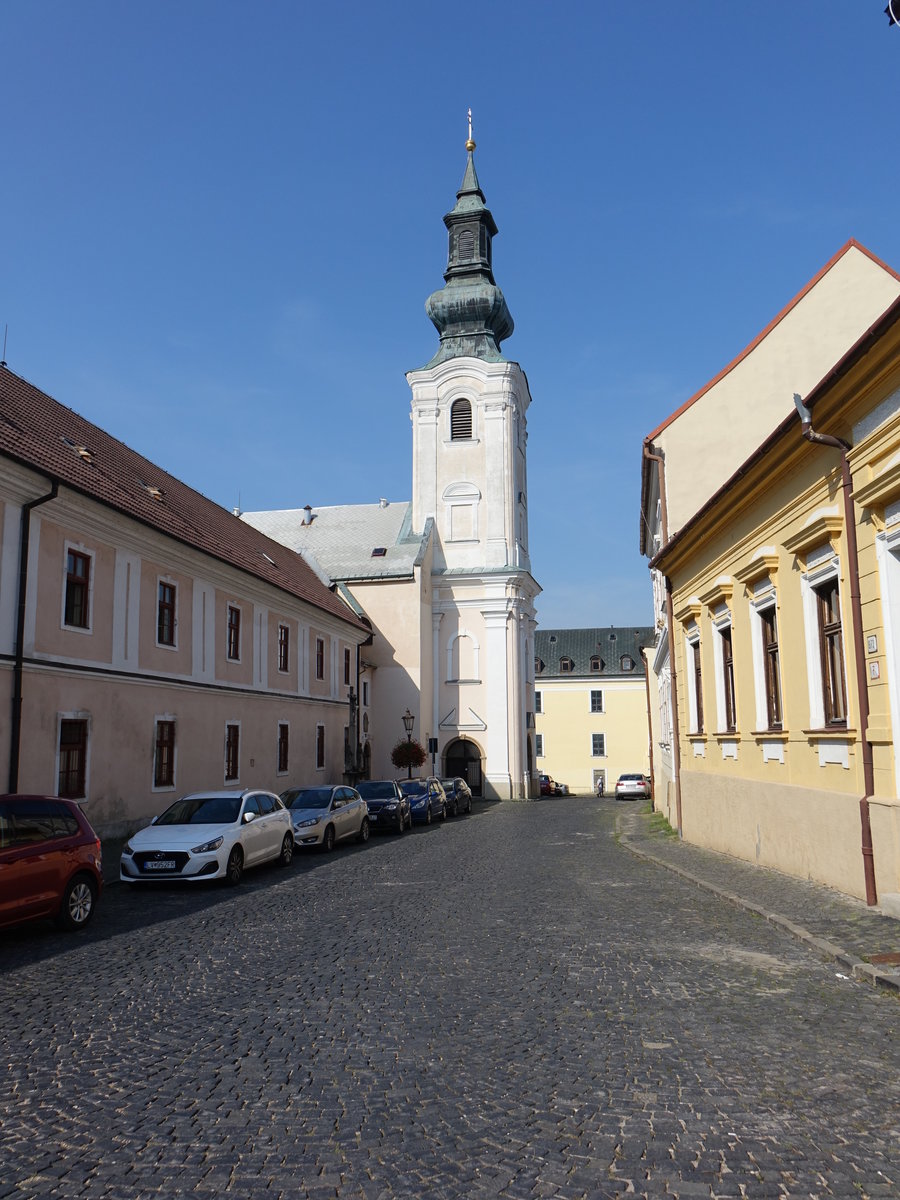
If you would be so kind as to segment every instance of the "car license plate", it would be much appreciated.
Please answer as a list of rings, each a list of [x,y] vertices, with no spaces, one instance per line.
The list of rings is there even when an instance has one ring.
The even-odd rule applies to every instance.
[[[144,870],[173,870],[177,867],[175,860],[155,860],[153,861],[147,861],[144,865]]]
[[[371,813],[369,813],[369,818],[370,822],[374,822],[378,820],[378,818],[377,814]]]

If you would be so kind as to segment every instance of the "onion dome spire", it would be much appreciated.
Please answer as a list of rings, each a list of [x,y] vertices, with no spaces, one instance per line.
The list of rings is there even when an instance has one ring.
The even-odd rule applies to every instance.
[[[426,302],[426,312],[440,334],[440,347],[428,367],[453,357],[473,357],[489,361],[506,361],[498,345],[513,332],[514,324],[501,291],[495,284],[492,269],[492,239],[498,229],[488,208],[476,174],[470,109],[468,115],[467,164],[454,208],[443,217],[449,236],[448,264],[444,274],[445,286],[431,295]]]

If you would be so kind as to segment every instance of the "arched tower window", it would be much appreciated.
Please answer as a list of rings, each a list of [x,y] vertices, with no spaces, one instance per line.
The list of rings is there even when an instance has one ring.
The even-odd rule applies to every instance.
[[[450,413],[451,435],[451,440],[467,440],[472,438],[472,413],[471,404],[468,399],[458,399],[452,404]]]

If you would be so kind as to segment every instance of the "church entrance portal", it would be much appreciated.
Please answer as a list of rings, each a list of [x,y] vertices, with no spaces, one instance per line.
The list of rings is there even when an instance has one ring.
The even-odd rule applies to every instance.
[[[473,795],[479,797],[483,794],[482,781],[482,756],[479,748],[473,741],[458,739],[448,745],[445,752],[445,777],[460,777],[466,780]]]

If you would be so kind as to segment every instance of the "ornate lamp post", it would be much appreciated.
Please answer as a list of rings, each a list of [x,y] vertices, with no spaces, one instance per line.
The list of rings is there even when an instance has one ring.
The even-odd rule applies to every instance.
[[[408,708],[402,718],[403,725],[407,736],[407,742],[411,744],[412,734],[415,718]],[[411,759],[408,764],[408,778],[411,779]]]

